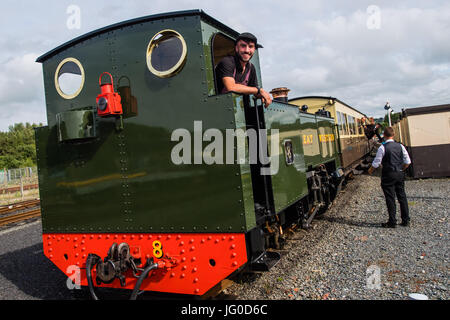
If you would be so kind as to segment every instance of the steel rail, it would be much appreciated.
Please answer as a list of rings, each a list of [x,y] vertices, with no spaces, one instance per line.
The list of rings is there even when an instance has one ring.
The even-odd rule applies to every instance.
[[[41,211],[39,207],[38,209],[34,209],[29,211],[17,214],[11,215],[5,217],[1,217],[0,220],[0,226],[2,226],[21,221],[36,217],[38,217],[41,215]]]
[[[0,207],[0,214],[2,215],[14,212],[15,211],[25,209],[32,207],[37,206],[40,204],[40,200],[32,199],[34,200],[29,200],[12,204],[7,205],[3,206]]]

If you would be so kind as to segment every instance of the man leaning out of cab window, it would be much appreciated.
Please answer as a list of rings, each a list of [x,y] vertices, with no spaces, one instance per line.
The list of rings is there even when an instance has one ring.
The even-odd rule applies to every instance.
[[[235,55],[223,58],[216,68],[216,76],[218,87],[218,92],[222,93],[233,92],[247,95],[252,94],[263,100],[265,107],[268,107],[272,102],[272,98],[268,92],[258,86],[258,82],[254,65],[250,61],[257,47],[257,38],[250,33],[242,33],[237,37],[235,44]]]

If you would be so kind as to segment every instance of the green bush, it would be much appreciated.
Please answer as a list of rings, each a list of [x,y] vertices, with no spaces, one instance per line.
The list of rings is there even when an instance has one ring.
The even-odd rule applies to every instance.
[[[9,132],[0,132],[0,169],[12,169],[24,167],[35,166],[36,164],[36,154],[35,145],[34,128],[43,125],[41,124],[17,123],[9,127]]]

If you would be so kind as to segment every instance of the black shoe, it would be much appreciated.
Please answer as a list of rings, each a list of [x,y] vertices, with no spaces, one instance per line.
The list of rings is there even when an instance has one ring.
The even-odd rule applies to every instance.
[[[380,225],[384,228],[396,228],[396,224],[395,224],[388,222],[387,223],[383,223]]]
[[[401,226],[407,227],[410,226],[410,221],[408,220],[406,221],[402,221]]]

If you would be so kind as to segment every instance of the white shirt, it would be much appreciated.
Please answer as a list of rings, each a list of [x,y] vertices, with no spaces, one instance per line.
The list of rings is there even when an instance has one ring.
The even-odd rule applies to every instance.
[[[383,144],[378,148],[376,156],[372,163],[372,167],[374,168],[378,168],[380,166],[385,153],[385,148]],[[410,158],[408,154],[408,153],[403,145],[401,145],[403,156],[403,163],[406,164],[410,164],[411,162]],[[386,144],[394,141],[393,139],[389,139],[384,143]]]

